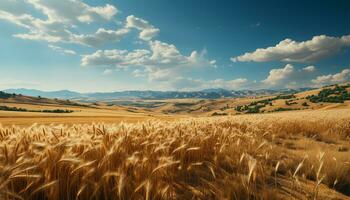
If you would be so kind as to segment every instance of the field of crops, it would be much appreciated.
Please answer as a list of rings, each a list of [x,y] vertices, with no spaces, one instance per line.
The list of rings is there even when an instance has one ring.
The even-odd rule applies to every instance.
[[[240,199],[349,199],[350,191],[350,115],[348,110],[331,110],[327,111],[301,112],[290,112],[275,114],[232,116],[182,119],[177,121],[150,121],[139,123],[129,123],[82,125],[77,124],[72,126],[60,125],[44,126],[36,125],[26,128],[15,127],[0,128],[0,199],[48,199],[52,200],[77,199]]]

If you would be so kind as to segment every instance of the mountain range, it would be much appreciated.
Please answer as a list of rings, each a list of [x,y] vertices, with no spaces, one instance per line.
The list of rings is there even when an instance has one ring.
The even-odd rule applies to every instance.
[[[232,98],[254,96],[269,95],[301,92],[304,91],[313,89],[311,88],[287,89],[273,90],[269,89],[251,90],[228,90],[220,88],[211,89],[207,89],[199,91],[136,91],[107,92],[81,93],[68,90],[50,91],[45,91],[33,89],[20,88],[18,89],[7,89],[2,91],[8,93],[12,93],[25,95],[30,96],[38,96],[48,98],[53,98],[74,100],[87,101],[106,101],[122,99],[173,99],[196,98],[210,99],[225,98]]]

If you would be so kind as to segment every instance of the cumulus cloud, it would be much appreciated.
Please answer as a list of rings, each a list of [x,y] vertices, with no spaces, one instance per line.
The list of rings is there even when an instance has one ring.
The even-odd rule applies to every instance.
[[[277,68],[270,70],[268,77],[262,81],[264,87],[275,88],[289,88],[312,87],[319,87],[325,85],[340,83],[350,81],[350,68],[344,69],[339,73],[317,76],[315,78],[317,70],[315,66],[307,66],[298,70],[292,64],[288,64],[281,68]]]
[[[287,64],[284,68],[273,69],[269,72],[269,76],[264,80],[262,82],[267,84],[270,85],[275,85],[281,81],[286,79],[291,76],[294,72],[294,68],[291,64]]]
[[[107,42],[111,42],[120,41],[129,31],[129,29],[122,29],[114,31],[115,30],[107,30],[103,28],[99,28],[94,34],[82,35],[84,34],[78,35],[72,34],[71,40],[72,42],[81,44],[89,46],[98,46],[103,44]]]
[[[314,66],[306,66],[308,67],[304,67],[302,70],[306,72],[312,72],[316,71],[316,67]]]
[[[160,30],[144,19],[131,15],[126,18],[124,24],[118,24],[119,28],[111,30],[112,29],[98,28],[96,32],[88,33],[82,31],[81,26],[87,27],[90,23],[96,23],[102,20],[111,20],[118,12],[117,8],[108,4],[101,6],[91,6],[80,0],[59,1],[53,0],[4,0],[0,2],[0,19],[5,20],[22,28],[20,32],[14,34],[14,37],[22,39],[48,42],[51,49],[61,54],[68,54],[72,55],[77,54],[75,51],[62,48],[63,43],[76,44],[93,47],[98,47],[106,43],[120,41],[133,29],[138,31],[139,42],[148,46],[144,49],[124,50],[115,49],[109,50],[98,50],[93,53],[86,55],[82,55],[81,62],[81,66],[105,66],[104,70],[102,74],[107,75],[113,72],[117,68],[126,69],[130,67],[134,67],[134,71],[130,74],[135,77],[146,77],[151,81],[160,81],[167,82],[175,77],[181,77],[192,69],[207,66],[217,67],[216,60],[208,60],[206,57],[206,51],[193,51],[186,56],[178,50],[175,45],[153,39],[159,34]],[[219,87],[235,87],[245,81],[244,79],[227,81],[219,79],[209,81],[196,80],[188,78],[179,78],[177,82],[182,80],[184,85],[191,84],[199,84],[199,87],[215,85]],[[10,9],[15,6],[20,9]],[[30,10],[33,14],[26,13]],[[98,24],[94,24],[94,27],[98,26]]]
[[[205,57],[205,53],[198,53],[197,51],[193,51],[190,55],[187,56],[180,53],[180,52],[174,45],[158,41],[149,41],[149,46],[150,50],[146,49],[139,49],[131,51],[125,50],[99,50],[92,54],[83,56],[81,62],[82,66],[105,66],[128,67],[144,67],[146,72],[151,80],[159,80],[170,77],[179,72],[194,67],[209,66],[213,65]]]
[[[245,62],[253,61],[256,62],[276,61],[295,62],[313,62],[340,52],[344,48],[350,46],[350,35],[346,35],[341,37],[332,37],[324,35],[314,36],[311,40],[299,42],[290,39],[286,39],[282,41],[275,46],[270,47],[266,48],[261,48],[257,49],[253,52],[247,53],[230,59],[234,62],[238,62],[236,61]]]
[[[135,50],[130,52],[126,50],[99,50],[92,54],[88,55],[83,55],[81,62],[82,65],[85,66],[91,65],[92,66],[121,66],[125,67],[130,66],[141,66],[149,62],[149,60],[151,52],[148,50],[139,49],[141,50]]]
[[[24,12],[20,14],[14,11],[9,6],[3,7],[8,10],[0,10],[0,19],[8,21],[28,30],[28,32],[14,34],[15,37],[23,39],[41,41],[46,41],[52,43],[62,42],[65,43],[73,43],[91,46],[97,46],[104,43],[118,41],[130,31],[124,27],[119,30],[108,30],[101,28],[97,30],[94,34],[76,34],[71,31],[77,28],[76,24],[83,23],[89,23],[99,19],[109,20],[117,13],[117,9],[113,6],[108,4],[101,7],[93,7],[86,4],[79,0],[64,1],[48,0],[29,0],[21,3],[28,3],[32,5],[46,17],[45,19],[37,18]],[[7,6],[10,4],[8,0],[5,0]],[[13,1],[14,3],[18,1]]]
[[[9,21],[21,27],[27,28],[30,29],[31,27],[30,23],[31,24],[34,20],[34,18],[30,15],[26,14],[18,15],[18,16],[6,11],[0,10],[0,19]],[[27,25],[28,23],[29,25]]]
[[[185,56],[181,54],[177,48],[174,45],[158,41],[151,41],[150,43],[149,41],[150,48],[152,52],[152,56],[150,58],[151,65],[155,65],[164,67],[181,66],[187,65],[190,64],[195,64],[199,62],[201,58],[201,56],[197,51],[193,51],[189,56]]]
[[[53,45],[49,44],[51,45],[47,45],[50,46],[48,47],[55,51],[63,55],[67,55],[65,54],[72,55],[76,55],[76,52],[72,50],[68,49],[65,49],[61,47]]]
[[[134,28],[140,31],[139,36],[139,38],[143,40],[148,41],[152,39],[157,36],[160,31],[158,28],[156,28],[147,21],[143,19],[135,17],[134,15],[131,15],[127,17],[126,22],[126,27],[129,28]]]
[[[305,87],[310,86],[310,80],[314,75],[315,70],[316,72],[316,67],[314,66],[308,66],[303,68],[299,70],[294,67],[293,65],[289,64],[288,64],[281,68],[277,68],[270,70],[268,77],[266,79],[262,80],[262,82],[266,87],[279,88],[286,88],[284,87],[290,88]]]
[[[33,5],[36,9],[40,10],[47,16],[49,21],[54,21],[68,23],[73,23],[77,22],[90,23],[94,21],[99,19],[110,20],[113,16],[117,14],[118,10],[114,6],[107,4],[105,6],[97,7],[90,6],[79,0],[62,1],[52,0],[27,0],[27,2]]]
[[[321,85],[332,84],[340,83],[348,81],[350,81],[350,69],[345,69],[340,72],[335,74],[331,74],[319,76],[311,81],[317,85]]]

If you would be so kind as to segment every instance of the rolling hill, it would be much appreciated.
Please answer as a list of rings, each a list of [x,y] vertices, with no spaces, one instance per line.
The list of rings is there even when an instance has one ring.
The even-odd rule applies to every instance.
[[[117,100],[108,102],[113,105],[118,105],[147,108],[152,111],[167,114],[179,114],[196,116],[201,115],[209,116],[214,115],[230,115],[256,113],[263,113],[287,111],[326,109],[337,108],[344,108],[349,106],[350,94],[349,92],[350,88],[350,84],[343,84],[338,86],[329,86],[321,88],[299,92],[281,93],[270,95],[251,96],[234,98],[220,98],[216,99],[194,98],[173,99],[143,100],[126,101],[122,100]]]
[[[214,89],[208,89],[200,91],[132,91],[110,92],[82,93],[75,92],[67,90],[55,91],[45,91],[30,89],[23,89],[7,89],[3,91],[7,93],[12,93],[25,95],[30,96],[39,96],[49,98],[54,98],[75,100],[84,101],[109,101],[119,99],[159,99],[188,99],[192,98],[203,99],[233,98],[253,96],[257,96],[279,94],[283,94],[299,92],[309,90],[312,88],[289,89],[273,90],[266,89],[256,90],[236,90]]]
[[[27,96],[20,94],[0,93],[0,118],[8,119],[12,118],[9,122],[17,121],[13,118],[19,117],[25,117],[30,123],[30,118],[41,117],[42,121],[49,122],[57,122],[64,121],[66,124],[68,117],[74,121],[91,122],[96,120],[103,121],[139,120],[150,119],[156,117],[161,118],[172,119],[180,117],[216,116],[229,115],[237,115],[257,113],[267,113],[287,111],[314,110],[321,110],[345,108],[349,108],[350,104],[350,84],[342,84],[338,86],[330,86],[306,91],[290,90],[281,91],[275,94],[269,94],[270,92],[255,91],[240,93],[241,97],[220,97],[220,94],[227,93],[228,91],[220,89],[196,92],[177,92],[173,94],[170,92],[155,92],[149,91],[143,92],[139,91],[129,92],[129,97],[139,96],[137,99],[125,99],[127,92],[121,92],[119,97],[114,98],[107,93],[101,93],[93,97],[92,92],[89,101],[84,100],[66,100],[55,98],[50,98]],[[182,98],[175,95],[176,93],[183,94],[192,94]],[[210,98],[203,98],[203,94],[209,94]],[[91,101],[95,98],[101,98],[101,101]],[[167,96],[174,97],[166,99]],[[219,98],[212,98],[216,95]],[[57,95],[58,93],[49,93]],[[252,94],[260,94],[255,96]]]

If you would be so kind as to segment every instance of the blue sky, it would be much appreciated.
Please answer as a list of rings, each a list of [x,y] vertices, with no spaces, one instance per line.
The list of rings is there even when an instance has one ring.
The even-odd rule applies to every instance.
[[[131,90],[199,90],[207,88],[246,89],[315,87],[323,85],[350,81],[350,1],[344,1],[273,1],[231,1],[227,0],[217,1],[183,0],[172,1],[156,0],[143,1],[135,0],[114,1],[106,0],[1,0],[0,5],[0,89],[13,88],[33,88],[45,90],[57,90],[66,89],[85,92]]]

